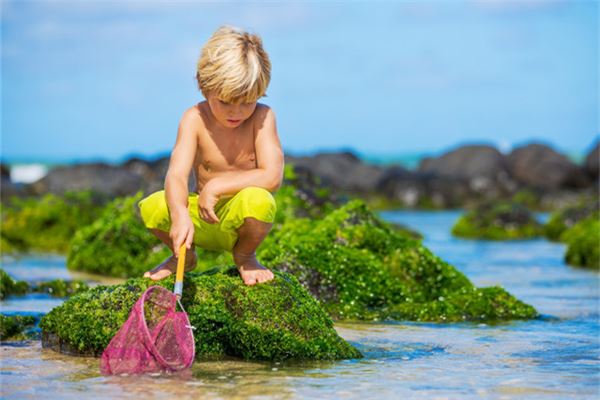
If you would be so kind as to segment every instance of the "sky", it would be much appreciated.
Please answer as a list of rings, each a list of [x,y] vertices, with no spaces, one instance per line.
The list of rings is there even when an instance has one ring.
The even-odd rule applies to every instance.
[[[504,151],[536,140],[546,143],[561,151],[586,153],[599,135],[598,2],[591,0],[534,0],[351,2],[315,1],[287,2],[97,1],[2,1],[1,140],[0,157],[5,161],[87,159],[117,160],[135,154],[149,157],[172,150],[180,117],[186,109],[203,100],[194,80],[196,64],[202,45],[219,26],[229,23],[260,34],[272,63],[272,79],[266,98],[259,100],[275,110],[279,135],[286,153],[295,154],[352,149],[360,153],[386,155],[417,153],[437,154],[467,143],[489,143]]]

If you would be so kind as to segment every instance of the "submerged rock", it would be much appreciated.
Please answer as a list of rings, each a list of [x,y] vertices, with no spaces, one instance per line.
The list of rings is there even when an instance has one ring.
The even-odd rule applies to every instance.
[[[600,270],[600,213],[596,211],[588,217],[578,222],[573,226],[562,233],[559,240],[567,244],[567,251],[565,255],[565,261],[571,265],[584,267],[593,269]]]
[[[255,286],[244,286],[235,268],[200,273],[188,273],[185,278],[182,302],[194,327],[197,359],[231,356],[247,359],[277,360],[286,359],[344,359],[361,357],[360,352],[337,335],[330,317],[291,274],[277,272],[273,281]],[[66,353],[98,356],[128,317],[131,307],[147,287],[156,284],[172,289],[173,281],[172,276],[157,283],[144,279],[131,279],[120,285],[97,287],[71,298],[42,318],[42,345]]]
[[[531,212],[522,204],[518,202],[498,201],[500,202],[486,202],[481,204],[471,211],[461,216],[452,229],[452,234],[459,237],[474,239],[502,240],[519,239],[524,239],[536,237],[542,234],[542,227],[535,219]]]

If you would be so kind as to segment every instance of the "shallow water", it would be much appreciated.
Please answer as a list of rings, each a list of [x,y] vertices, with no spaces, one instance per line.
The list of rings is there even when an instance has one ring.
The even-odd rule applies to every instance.
[[[80,398],[85,395],[110,398],[170,398],[174,396],[185,398],[376,398],[420,398],[447,399],[464,398],[591,399],[600,397],[599,281],[597,273],[567,266],[563,263],[564,246],[541,239],[509,242],[469,241],[451,238],[450,228],[460,213],[456,211],[426,212],[402,211],[381,213],[384,218],[411,226],[424,234],[426,245],[469,277],[478,286],[500,285],[524,301],[536,307],[543,317],[537,320],[510,322],[492,326],[472,323],[437,324],[423,323],[337,323],[336,330],[364,352],[365,359],[336,362],[287,363],[259,363],[234,360],[196,363],[188,374],[135,377],[104,377],[99,374],[97,359],[68,357],[40,347],[39,342],[1,346],[0,384],[2,397],[31,398]],[[38,259],[22,260],[17,264],[5,261],[3,267],[15,276],[25,280],[36,267],[42,278],[52,279],[66,273],[63,259],[48,258],[48,262]],[[61,300],[29,297],[1,302],[2,310],[44,312]]]

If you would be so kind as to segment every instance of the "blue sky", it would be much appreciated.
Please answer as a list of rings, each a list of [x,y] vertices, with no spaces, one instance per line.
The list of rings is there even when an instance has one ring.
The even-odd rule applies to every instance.
[[[232,2],[2,1],[2,155],[3,160],[92,158],[117,159],[131,153],[150,155],[170,151],[174,143],[179,119],[184,110],[202,99],[194,81],[195,67],[201,46],[218,26],[229,23],[260,33],[273,65],[272,82],[264,101],[276,111],[280,136],[286,152],[301,153],[325,149],[351,148],[370,154],[438,153],[462,143],[490,143],[504,150],[533,140],[544,141],[563,151],[585,152],[598,135],[598,4],[594,1],[439,1],[400,2]]]

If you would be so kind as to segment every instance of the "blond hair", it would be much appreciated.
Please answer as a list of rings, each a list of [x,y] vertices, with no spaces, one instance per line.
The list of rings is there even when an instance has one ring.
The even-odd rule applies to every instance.
[[[258,35],[249,33],[231,26],[222,26],[212,35],[202,49],[200,57],[198,61],[196,77],[199,87],[205,98],[209,92],[215,92],[220,99],[229,103],[250,103],[256,101],[265,94],[270,81],[271,64],[267,54],[262,47],[262,40]]]

